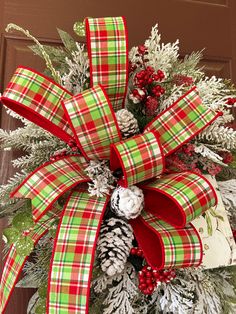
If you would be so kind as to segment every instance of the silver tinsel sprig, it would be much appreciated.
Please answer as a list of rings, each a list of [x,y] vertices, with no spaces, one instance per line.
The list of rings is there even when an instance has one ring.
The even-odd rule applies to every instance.
[[[116,181],[115,177],[112,174],[108,166],[108,161],[104,160],[100,161],[96,160],[91,160],[88,166],[85,170],[87,173],[92,182],[93,183],[88,183],[89,188],[88,189],[90,195],[94,196],[102,196],[106,194],[109,194],[111,189],[114,189],[114,185]]]

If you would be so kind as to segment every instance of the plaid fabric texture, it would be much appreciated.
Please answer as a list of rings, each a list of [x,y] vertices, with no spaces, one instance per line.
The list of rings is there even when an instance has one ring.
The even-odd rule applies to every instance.
[[[160,114],[146,127],[146,131],[155,130],[159,134],[160,138],[161,145],[163,146],[164,155],[168,155],[170,154],[198,133],[217,117],[221,114],[213,111],[202,104],[201,100],[198,95],[196,88],[191,90],[176,102]]]
[[[122,178],[119,184],[125,187],[141,182],[154,177],[162,173],[164,168],[162,151],[161,151],[158,140],[153,132],[147,132],[144,134],[138,135],[129,139],[120,142],[111,146],[111,154],[110,165],[112,170],[116,170],[117,166],[122,168],[124,178]]]
[[[4,313],[9,299],[12,292],[14,288],[18,278],[25,263],[27,258],[17,254],[17,252],[14,245],[12,245],[9,251],[4,267],[2,274],[0,286],[0,313]],[[33,230],[29,234],[32,238],[36,245],[38,241],[46,232],[57,217],[57,214],[55,213],[48,212],[35,226]]]
[[[200,264],[202,257],[202,248],[199,237],[196,230],[193,226],[189,224],[184,228],[176,229],[171,226],[165,222],[158,219],[150,213],[143,212],[141,216],[149,226],[150,226],[151,230],[157,234],[162,244],[163,249],[162,252],[158,252],[162,261],[162,268],[168,268],[175,267],[179,268],[186,267],[197,266]],[[144,253],[145,255],[145,246],[143,248]],[[148,261],[148,255],[147,258]]]
[[[107,202],[108,197],[102,197],[98,198],[90,196],[88,192],[78,189],[72,192],[64,211],[61,222],[52,259],[51,267],[48,304],[47,307],[47,313],[53,314],[78,313],[88,313],[89,300],[90,282],[96,244],[96,240],[99,234],[100,226]]]
[[[60,101],[71,97],[71,94],[55,83],[54,83],[45,77],[27,68],[19,67],[16,71],[6,89],[1,100],[8,107],[22,116],[42,127],[63,140],[66,141],[74,137],[66,118],[64,111]]]
[[[114,112],[104,92],[100,86],[96,86],[81,93],[64,102],[65,111],[66,111],[77,141],[82,153],[89,159],[109,159],[110,151],[110,144],[118,141],[121,139]]]
[[[217,201],[217,197],[213,187],[205,178],[195,173],[187,172],[180,173],[176,173],[165,175],[159,179],[144,186],[144,190],[150,189],[157,193],[155,198],[158,199],[158,194],[163,194],[172,201],[172,207],[178,207],[180,211],[179,215],[183,214],[186,219],[185,224],[191,221],[202,214],[208,209],[216,205]],[[163,212],[160,215],[161,219],[165,220],[165,213],[168,208],[163,208]],[[171,223],[171,220],[166,222]],[[176,227],[183,227],[183,225],[179,225],[181,226]]]
[[[85,174],[83,170],[85,166],[85,159],[81,156],[75,155],[71,155],[55,161],[47,163],[38,168],[26,178],[18,188],[12,193],[11,197],[26,198],[30,198],[32,201],[33,217],[36,222],[53,204],[59,197],[69,189],[81,182],[88,181],[90,180]]]
[[[86,21],[87,43],[90,60],[90,68],[92,84],[94,85],[101,84],[103,85],[112,103],[114,110],[122,109],[126,93],[128,74],[128,60],[127,58],[128,52],[125,23],[122,17],[106,17],[104,18],[87,18]]]

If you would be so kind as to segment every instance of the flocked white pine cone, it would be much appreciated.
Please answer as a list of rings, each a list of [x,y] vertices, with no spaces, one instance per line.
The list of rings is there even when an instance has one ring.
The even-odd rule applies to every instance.
[[[101,227],[99,239],[97,244],[97,248],[98,258],[100,262],[102,271],[104,271],[108,276],[112,276],[123,271],[129,255],[130,250],[132,246],[133,236],[133,232],[132,228],[128,223],[121,219],[112,217],[104,220]]]
[[[127,138],[134,135],[139,133],[139,129],[137,120],[135,118],[131,112],[125,109],[122,109],[116,112],[116,116],[119,128],[124,138]]]
[[[111,206],[112,210],[116,215],[120,217],[124,217],[128,219],[133,219],[140,215],[141,212],[144,206],[144,198],[143,191],[139,188],[136,186],[130,186],[129,188],[125,188],[118,186],[114,191],[111,197]]]

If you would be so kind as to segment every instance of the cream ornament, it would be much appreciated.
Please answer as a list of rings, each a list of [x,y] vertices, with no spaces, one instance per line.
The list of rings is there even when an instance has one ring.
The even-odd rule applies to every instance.
[[[142,190],[136,186],[133,185],[128,188],[124,188],[120,186],[115,189],[111,197],[111,206],[112,210],[116,215],[120,217],[124,217],[128,219],[133,219],[139,216],[144,206],[144,195]]]

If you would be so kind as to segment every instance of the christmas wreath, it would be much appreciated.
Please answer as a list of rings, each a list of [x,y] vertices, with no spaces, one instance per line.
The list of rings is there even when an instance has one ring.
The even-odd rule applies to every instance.
[[[20,170],[7,184],[0,186],[0,215],[9,217],[9,227],[3,231],[7,254],[0,285],[1,312],[5,311],[10,296],[15,286],[38,288],[29,303],[28,313],[114,313],[118,314],[145,313],[233,313],[235,298],[234,283],[235,243],[224,209],[229,213],[232,230],[235,226],[236,188],[236,174],[233,154],[236,147],[236,131],[228,125],[234,120],[232,112],[236,99],[236,89],[229,81],[214,77],[207,78],[199,66],[201,52],[193,53],[180,60],[178,42],[163,44],[156,24],[145,43],[128,51],[125,18],[86,18],[84,22],[74,24],[76,35],[86,36],[87,44],[80,44],[64,31],[58,30],[64,47],[43,46],[29,32],[14,24],[8,24],[7,31],[14,29],[22,32],[37,44],[29,47],[46,62],[45,75],[26,67],[18,66],[0,100],[12,116],[22,121],[23,126],[13,131],[0,130],[1,149],[22,149],[26,154],[12,161],[14,166]],[[23,269],[24,277],[17,281]]]

